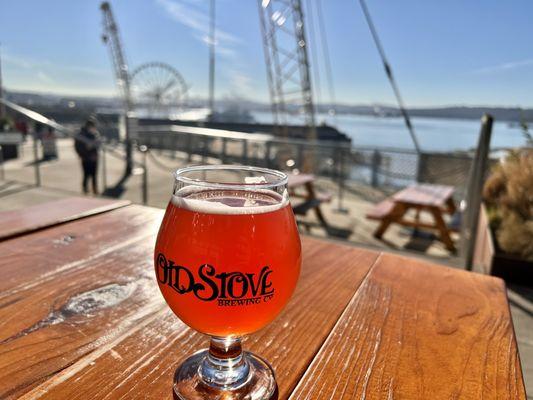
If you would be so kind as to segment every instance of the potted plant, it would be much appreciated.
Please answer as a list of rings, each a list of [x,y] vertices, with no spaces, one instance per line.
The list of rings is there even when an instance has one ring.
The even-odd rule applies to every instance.
[[[508,281],[522,284],[533,285],[533,148],[525,148],[511,151],[497,164],[493,168],[484,186],[483,196],[489,223],[491,234],[489,239],[493,241],[494,252],[489,272]]]

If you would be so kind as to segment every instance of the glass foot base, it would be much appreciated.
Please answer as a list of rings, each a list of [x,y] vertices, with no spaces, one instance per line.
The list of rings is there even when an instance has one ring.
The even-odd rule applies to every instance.
[[[272,367],[265,361],[259,357],[248,352],[242,352],[249,366],[249,373],[247,378],[236,387],[230,387],[218,386],[206,383],[201,378],[199,372],[201,364],[208,355],[209,350],[203,350],[194,354],[182,363],[175,372],[173,387],[174,400],[278,400],[278,390],[277,385]]]

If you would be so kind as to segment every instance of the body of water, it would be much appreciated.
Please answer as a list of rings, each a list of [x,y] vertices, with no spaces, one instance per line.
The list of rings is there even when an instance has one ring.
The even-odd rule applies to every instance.
[[[385,118],[368,116],[348,115],[339,115],[335,117],[320,113],[317,117],[317,124],[325,122],[329,125],[335,126],[342,132],[351,137],[354,146],[377,147],[391,147],[405,149],[414,149],[411,138],[402,118]],[[480,129],[480,120],[472,120],[426,118],[411,118],[420,145],[424,151],[443,151],[466,150],[476,148]],[[506,122],[495,122],[493,126],[493,133],[491,143],[492,149],[524,146],[526,141],[518,125],[511,126]],[[259,122],[271,123],[271,113],[252,112],[253,117]],[[298,123],[296,117],[293,123]]]

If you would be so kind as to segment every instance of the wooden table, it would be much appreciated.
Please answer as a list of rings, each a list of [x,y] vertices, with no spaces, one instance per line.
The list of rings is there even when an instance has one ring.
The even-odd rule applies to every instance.
[[[406,188],[396,193],[390,198],[380,203],[371,211],[367,215],[368,218],[382,221],[374,233],[374,237],[381,238],[392,223],[410,227],[435,230],[439,233],[439,238],[445,245],[448,250],[455,251],[455,247],[450,235],[451,230],[447,225],[444,218],[444,213],[452,215],[455,213],[456,209],[453,198],[454,188],[450,186],[429,184],[417,184]],[[429,212],[433,219],[433,223],[427,223],[420,221],[420,211]],[[403,218],[409,211],[414,209],[417,212],[414,221]]]
[[[130,204],[129,200],[108,199],[85,197],[68,197],[66,198],[11,211],[0,212],[0,240],[5,239],[69,221],[119,208]]]
[[[277,373],[281,399],[521,399],[526,399],[521,371],[504,284],[501,280],[398,256],[345,246],[303,237],[303,266],[299,284],[288,306],[273,323],[245,340],[245,347],[270,360]],[[132,205],[65,223],[0,242],[0,399],[171,399],[172,374],[180,360],[208,344],[206,338],[188,328],[172,314],[159,293],[153,271],[153,247],[163,210]]]

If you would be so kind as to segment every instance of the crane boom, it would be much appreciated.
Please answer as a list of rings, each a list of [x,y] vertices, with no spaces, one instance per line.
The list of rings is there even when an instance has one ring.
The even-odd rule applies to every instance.
[[[117,24],[113,15],[109,2],[102,2],[100,8],[103,15],[103,30],[102,39],[104,43],[108,45],[113,63],[115,76],[117,85],[122,96],[125,113],[125,140],[126,166],[123,180],[131,175],[133,167],[132,144],[130,126],[128,120],[130,111],[132,111],[132,100],[130,86],[130,75],[123,48],[121,42]]]
[[[119,33],[117,24],[113,15],[109,2],[103,2],[100,7],[103,15],[103,29],[102,40],[109,47],[114,69],[117,85],[122,96],[126,112],[131,111],[132,105],[130,87],[130,78],[129,71]]]

